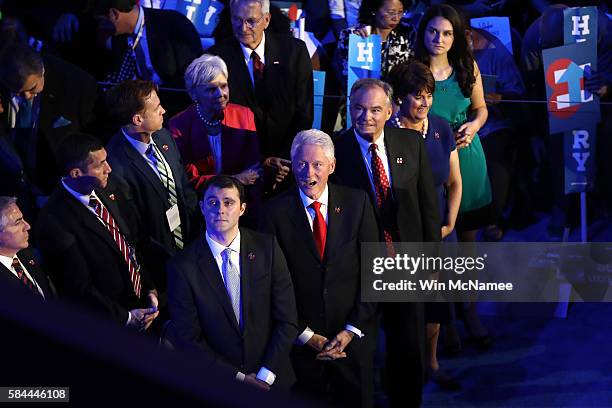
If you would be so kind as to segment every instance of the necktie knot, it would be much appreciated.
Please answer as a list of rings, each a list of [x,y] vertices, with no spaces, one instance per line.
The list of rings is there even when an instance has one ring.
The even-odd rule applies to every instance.
[[[93,208],[93,209],[97,211],[98,208],[101,204],[99,200],[93,195],[91,195],[89,199],[89,206]]]
[[[317,213],[319,212],[321,207],[321,203],[317,201],[314,201],[314,202],[310,204],[310,207],[314,209]]]
[[[19,259],[15,256],[13,259],[12,264],[13,268],[18,269],[16,268],[21,268],[21,267]]]
[[[257,61],[261,62],[261,60],[259,56],[256,51],[252,51],[250,57],[252,59],[255,61]]]
[[[374,143],[373,143],[369,145],[369,149],[368,149],[372,154],[376,154],[378,149],[378,145]]]

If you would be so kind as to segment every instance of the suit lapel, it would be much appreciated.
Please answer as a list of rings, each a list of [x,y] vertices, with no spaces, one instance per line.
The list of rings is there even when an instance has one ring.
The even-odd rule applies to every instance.
[[[347,155],[345,159],[348,161],[346,168],[353,172],[353,177],[355,181],[354,187],[366,191],[378,216],[379,212],[376,205],[376,199],[370,181],[370,176],[364,162],[360,147],[356,139],[354,128],[350,128],[347,132],[348,132]]]
[[[121,143],[125,154],[132,164],[151,184],[162,200],[167,200],[167,193],[159,178],[145,160],[130,144],[122,133],[119,133],[118,137],[120,137]]]
[[[236,320],[228,294],[219,269],[211,251],[205,238],[201,238],[199,242],[198,252],[199,258],[197,264],[200,271],[208,283],[225,313],[227,318],[232,322],[232,325],[240,335],[240,329]]]
[[[156,131],[152,136],[158,148],[165,160],[168,164],[170,168],[175,185],[175,190],[177,193],[177,198],[180,196],[179,192],[181,188],[179,181],[181,172],[180,164],[176,163],[173,156],[170,155],[170,150],[172,147],[160,140],[160,137]]]
[[[247,328],[246,321],[253,314],[252,310],[258,306],[251,303],[251,297],[253,285],[256,279],[257,271],[260,269],[258,264],[259,260],[257,256],[258,255],[253,241],[248,233],[243,229],[241,229],[240,261],[241,275],[241,291],[242,321],[242,327]]]
[[[104,190],[96,190],[96,194],[113,217],[119,228],[119,229],[129,243],[128,235],[129,237],[129,230],[121,214],[118,204],[115,200],[115,196],[112,192]]]
[[[296,187],[293,196],[294,205],[291,206],[292,210],[287,212],[290,219],[293,224],[296,231],[296,236],[303,237],[305,240],[312,256],[320,260],[320,256],[314,240],[313,232],[306,214],[303,203],[300,196],[298,187]]]
[[[402,188],[409,177],[409,171],[405,171],[412,165],[407,161],[411,158],[402,156],[402,147],[399,143],[401,137],[409,137],[412,135],[397,135],[395,128],[385,128],[385,135],[384,137],[390,174],[391,172],[392,188],[394,192]]]
[[[334,253],[336,243],[337,245],[339,239],[342,234],[342,229],[343,217],[342,212],[343,208],[342,203],[342,199],[339,194],[339,191],[332,185],[328,183],[329,188],[329,192],[327,220],[327,234],[324,258],[326,262],[328,261],[330,256]]]

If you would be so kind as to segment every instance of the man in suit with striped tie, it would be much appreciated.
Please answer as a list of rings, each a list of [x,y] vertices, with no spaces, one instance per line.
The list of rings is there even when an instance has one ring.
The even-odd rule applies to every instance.
[[[60,295],[92,309],[125,325],[145,331],[159,314],[157,293],[147,276],[146,269],[141,267],[140,256],[136,250],[135,215],[130,203],[123,193],[114,186],[109,176],[111,169],[106,160],[106,151],[97,139],[85,134],[70,135],[61,145],[60,154],[64,176],[41,213],[37,227],[37,237],[43,257],[57,286]]]
[[[130,80],[123,82],[110,90],[107,95],[108,107],[112,116],[121,127],[120,131],[112,137],[107,147],[109,164],[113,167],[113,174],[134,203],[141,218],[141,224],[145,261],[151,272],[153,281],[160,292],[162,307],[165,303],[164,298],[166,283],[165,262],[190,241],[199,221],[197,207],[197,195],[190,185],[182,163],[178,149],[170,133],[162,127],[164,110],[158,97],[155,84],[150,81]]]
[[[0,284],[11,284],[15,287],[34,295],[39,299],[47,299],[52,293],[48,278],[39,266],[32,251],[28,249],[28,244],[30,226],[23,216],[14,197],[0,196]]]

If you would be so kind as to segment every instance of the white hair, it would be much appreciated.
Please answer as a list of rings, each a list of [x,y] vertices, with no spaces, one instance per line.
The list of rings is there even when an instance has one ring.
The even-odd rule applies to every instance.
[[[262,13],[266,14],[270,12],[270,0],[231,0],[230,3],[230,8],[234,8],[237,4],[242,3],[250,3],[252,2],[259,3],[261,7],[262,11]]]
[[[0,196],[0,231],[3,231],[6,226],[8,222],[6,211],[8,207],[14,204],[16,204],[17,200],[15,197],[4,196]]]
[[[295,137],[292,143],[290,153],[292,162],[300,147],[307,145],[316,145],[322,147],[326,156],[330,161],[335,158],[334,145],[330,136],[326,133],[317,129],[311,129],[309,130],[300,131]]]
[[[184,78],[187,92],[194,101],[196,100],[195,87],[206,84],[214,80],[220,74],[224,75],[227,80],[228,76],[228,71],[226,63],[218,56],[208,54],[204,54],[190,63],[185,72]]]

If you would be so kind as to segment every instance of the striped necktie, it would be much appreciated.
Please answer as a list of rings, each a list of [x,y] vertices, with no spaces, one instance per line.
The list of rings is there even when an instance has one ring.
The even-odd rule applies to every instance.
[[[376,200],[376,206],[380,212],[388,211],[388,206],[391,199],[391,189],[389,179],[386,174],[382,160],[377,152],[378,146],[374,142],[368,147],[371,154],[371,168],[374,187]],[[395,256],[395,251],[393,245],[393,232],[395,229],[391,224],[390,226],[389,214],[383,217],[383,228],[383,233],[384,239],[387,245],[387,250],[390,256]]]
[[[39,292],[37,287],[33,280],[30,279],[25,272],[18,258],[15,256],[12,262],[12,266],[16,273],[19,280],[30,290],[35,294],[40,296],[40,292]]]
[[[93,208],[96,214],[104,223],[106,227],[111,234],[128,267],[130,278],[135,295],[140,298],[141,290],[141,280],[139,272],[140,268],[137,261],[134,249],[128,244],[115,221],[113,217],[104,205],[95,196],[91,195],[89,201],[89,206]]]
[[[154,143],[151,143],[147,149],[146,154],[154,164],[158,171],[159,177],[168,194],[168,200],[171,206],[177,205],[178,203],[175,184],[171,169],[162,156],[160,151]],[[183,238],[181,226],[180,224],[172,231],[176,246],[179,250],[183,248]]]

